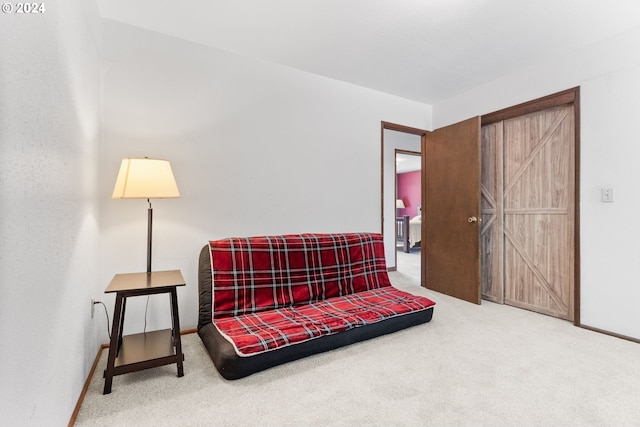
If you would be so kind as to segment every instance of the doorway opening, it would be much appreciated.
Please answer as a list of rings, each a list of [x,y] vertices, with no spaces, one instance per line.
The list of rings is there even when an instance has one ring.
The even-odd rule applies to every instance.
[[[408,214],[410,219],[416,217],[412,213],[417,211],[418,207],[421,203],[408,198],[403,200],[404,208],[399,207],[397,170],[396,155],[409,155],[421,165],[421,154],[422,137],[427,131],[386,122],[382,122],[381,127],[381,231],[383,235],[387,268],[391,272],[399,269],[397,249],[398,241],[398,214]],[[421,281],[421,268],[422,262],[420,258],[410,273],[417,281]],[[421,166],[419,185],[421,194],[423,179]],[[418,259],[421,252],[417,251]]]
[[[397,270],[413,277],[420,277],[421,254],[422,202],[422,161],[420,152],[395,149],[395,156],[396,222],[396,264]]]

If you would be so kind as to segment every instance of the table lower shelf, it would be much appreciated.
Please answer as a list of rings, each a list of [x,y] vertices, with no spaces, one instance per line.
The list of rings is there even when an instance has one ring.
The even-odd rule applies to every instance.
[[[123,335],[119,353],[115,360],[114,367],[114,375],[118,375],[131,372],[179,362],[175,351],[174,340],[171,329],[161,330],[124,336]],[[183,361],[185,356],[181,353],[180,357]]]

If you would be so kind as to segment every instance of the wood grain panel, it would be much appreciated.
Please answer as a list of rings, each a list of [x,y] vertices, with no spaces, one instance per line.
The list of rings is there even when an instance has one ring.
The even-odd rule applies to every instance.
[[[502,236],[503,218],[503,206],[502,202],[503,192],[502,133],[502,123],[483,127],[481,131],[481,159],[482,163],[481,182],[481,212],[482,222],[481,235],[482,269],[481,286],[482,298],[499,303],[503,303],[503,240]]]
[[[482,231],[482,294],[483,298],[570,320],[574,315],[575,239],[575,135],[574,108],[572,104],[556,106],[499,122],[483,121],[482,134],[482,208],[484,224]]]
[[[573,318],[574,243],[573,238],[574,216],[574,127],[572,106],[561,106],[503,122],[505,147],[504,154],[504,169],[505,183],[504,206],[505,271],[505,302],[514,305],[569,320]]]

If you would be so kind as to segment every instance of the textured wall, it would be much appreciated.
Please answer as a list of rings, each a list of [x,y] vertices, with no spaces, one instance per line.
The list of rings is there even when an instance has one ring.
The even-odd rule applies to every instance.
[[[99,249],[97,182],[99,60],[80,1],[46,2],[46,13],[39,15],[1,14],[0,19],[0,282],[0,363],[3,374],[0,389],[0,405],[3,425],[64,425],[68,422],[100,342],[106,340],[106,334],[100,337],[97,328],[104,332],[104,325],[90,320],[90,298],[97,290],[98,253]]]

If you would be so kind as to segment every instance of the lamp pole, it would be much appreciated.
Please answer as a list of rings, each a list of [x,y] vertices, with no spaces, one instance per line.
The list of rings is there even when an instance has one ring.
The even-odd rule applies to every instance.
[[[153,211],[150,199],[146,199],[149,204],[148,211],[148,219],[147,242],[147,273],[151,273],[152,243],[152,231]]]

